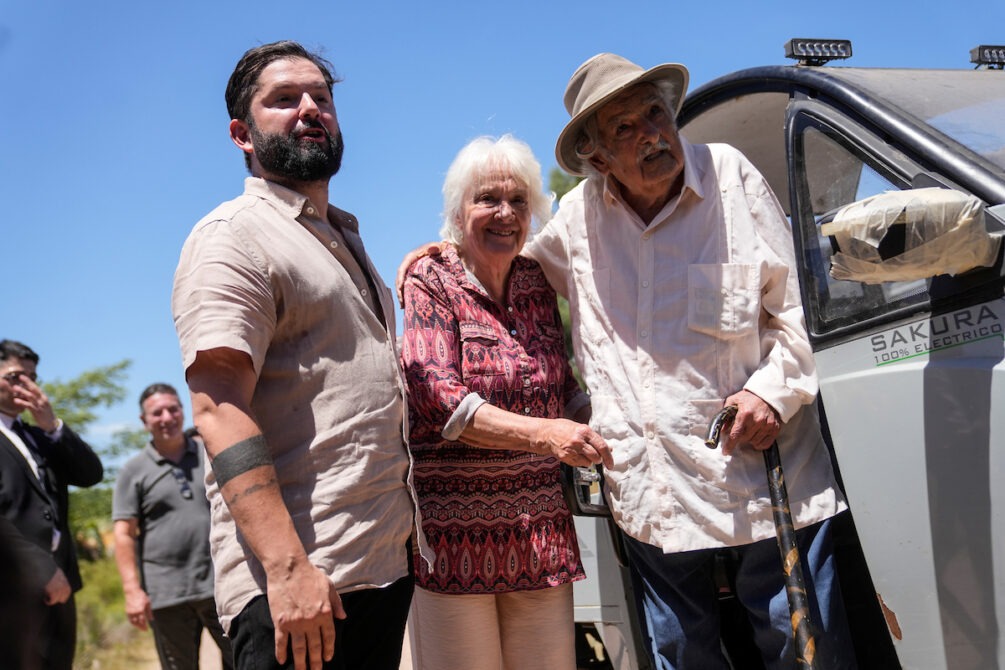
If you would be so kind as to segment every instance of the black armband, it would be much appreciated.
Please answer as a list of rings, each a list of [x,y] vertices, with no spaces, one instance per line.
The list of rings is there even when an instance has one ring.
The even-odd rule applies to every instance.
[[[210,463],[218,486],[222,488],[230,480],[251,470],[262,466],[273,465],[273,461],[265,439],[263,435],[255,435],[232,445],[215,456]]]

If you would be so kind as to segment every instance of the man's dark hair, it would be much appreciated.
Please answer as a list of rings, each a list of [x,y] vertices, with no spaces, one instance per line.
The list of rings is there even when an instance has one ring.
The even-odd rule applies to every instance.
[[[25,344],[4,338],[0,343],[0,362],[14,358],[30,361],[37,365],[39,361],[39,355]]]
[[[250,101],[258,87],[258,79],[263,69],[276,60],[302,58],[312,62],[321,71],[330,92],[334,84],[341,80],[333,76],[333,65],[321,56],[308,50],[296,42],[287,40],[262,45],[248,50],[238,62],[228,82],[225,94],[227,109],[231,119],[236,119],[250,123]]]
[[[161,393],[162,394],[172,395],[180,399],[180,396],[174,387],[165,383],[153,383],[144,389],[140,395],[139,402],[141,412],[144,411],[143,404],[145,400],[155,394]]]

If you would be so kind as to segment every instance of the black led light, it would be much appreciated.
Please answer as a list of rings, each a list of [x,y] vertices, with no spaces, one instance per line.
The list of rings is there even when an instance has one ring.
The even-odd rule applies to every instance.
[[[1001,45],[981,45],[974,48],[970,51],[971,62],[976,64],[978,68],[983,66],[989,69],[1005,69],[1005,46]]]
[[[852,46],[849,40],[794,38],[784,44],[786,58],[797,60],[802,65],[811,65],[816,66],[823,65],[829,61],[849,58],[852,54]]]

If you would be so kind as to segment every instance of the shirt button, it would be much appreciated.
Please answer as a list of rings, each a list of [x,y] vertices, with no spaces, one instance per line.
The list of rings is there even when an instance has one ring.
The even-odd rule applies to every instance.
[[[529,414],[531,410],[530,409],[529,407],[525,407],[523,411],[524,411],[525,414]]]
[[[365,289],[361,289],[361,295],[365,297],[366,295],[367,297],[367,289],[363,288]]]
[[[525,378],[523,383],[525,387],[530,385],[530,381],[529,378]]]
[[[514,329],[513,328],[510,332],[511,335],[515,336],[517,335],[517,331]]]
[[[338,248],[339,245],[337,241],[333,240],[330,242],[330,246],[333,250],[334,249]]]
[[[648,333],[646,330],[642,330],[640,334],[643,338],[647,337]]]
[[[643,287],[647,287],[649,286],[649,282],[647,281],[643,281],[642,284]]]
[[[512,313],[514,310],[513,306],[508,306],[507,309],[508,312]]]
[[[316,214],[316,210],[313,207],[309,206],[306,210],[307,214],[312,216]]]

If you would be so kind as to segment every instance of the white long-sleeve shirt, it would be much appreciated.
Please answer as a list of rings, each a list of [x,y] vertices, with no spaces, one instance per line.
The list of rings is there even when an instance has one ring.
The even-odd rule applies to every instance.
[[[828,518],[846,507],[835,481],[813,405],[818,388],[811,348],[805,331],[789,223],[763,177],[737,150],[725,145],[691,145],[682,139],[685,153],[684,188],[647,226],[621,199],[613,185],[596,178],[586,180],[563,198],[558,213],[523,251],[541,264],[554,288],[570,300],[576,358],[592,397],[593,425],[614,449],[615,467],[607,471],[608,500],[618,524],[631,536],[671,552],[745,544],[775,536],[762,453],[744,447],[728,457],[703,445],[708,424],[728,396],[745,387],[777,410],[784,424],[778,440],[794,522],[797,528]]]

